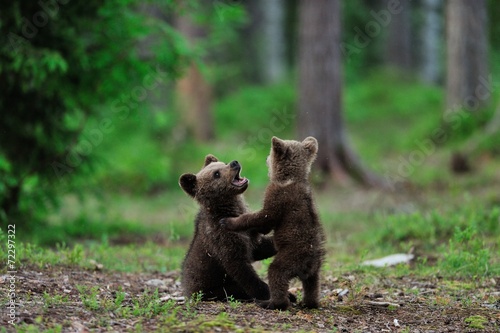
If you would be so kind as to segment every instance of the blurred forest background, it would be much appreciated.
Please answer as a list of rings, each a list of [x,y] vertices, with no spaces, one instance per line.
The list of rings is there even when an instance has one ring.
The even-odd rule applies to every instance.
[[[438,199],[428,204],[429,208],[460,207],[465,194],[473,191],[488,213],[500,204],[500,126],[499,89],[500,75],[500,4],[493,0],[354,0],[156,1],[117,0],[80,2],[65,0],[17,1],[3,1],[0,5],[0,215],[2,229],[15,222],[18,237],[48,245],[82,239],[105,239],[118,235],[161,235],[169,240],[190,239],[196,206],[176,184],[181,173],[199,171],[205,155],[211,153],[227,163],[237,158],[251,182],[247,195],[253,209],[258,207],[268,177],[265,162],[272,136],[298,140],[313,134],[321,145],[312,179],[318,191],[320,208],[346,203],[351,212],[372,212],[390,202],[397,212],[414,212],[426,196]],[[498,214],[489,219],[491,232],[498,232]],[[422,219],[429,226],[436,220]]]

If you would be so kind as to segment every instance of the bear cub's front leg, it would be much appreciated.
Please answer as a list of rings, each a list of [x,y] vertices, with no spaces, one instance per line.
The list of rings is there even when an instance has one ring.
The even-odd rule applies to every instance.
[[[238,231],[237,229],[237,225],[234,221],[238,218],[228,217],[226,218],[222,218],[219,222],[221,226],[222,227],[230,231]]]

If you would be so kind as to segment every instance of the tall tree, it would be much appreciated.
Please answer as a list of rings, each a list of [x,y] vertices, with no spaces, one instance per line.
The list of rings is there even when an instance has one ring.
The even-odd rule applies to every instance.
[[[411,33],[411,5],[410,0],[400,0],[397,9],[397,13],[391,16],[391,20],[388,26],[388,32],[386,44],[386,61],[388,65],[407,71],[411,69],[412,63],[412,51],[411,44],[412,46]],[[385,8],[392,6],[393,0],[384,1]]]
[[[360,162],[348,145],[342,114],[342,72],[340,43],[341,39],[341,14],[340,0],[319,0],[315,1],[301,0],[299,4],[299,112],[298,131],[302,138],[311,135],[317,138],[319,145],[319,150],[316,164],[323,173],[331,175],[334,179],[343,180],[351,176],[367,186],[382,185],[377,178],[361,166]]]
[[[214,135],[214,127],[212,113],[212,88],[203,75],[198,64],[192,62],[182,78],[177,83],[177,104],[183,118],[184,123],[188,130],[189,134],[194,136],[196,140],[203,141],[212,139]],[[176,24],[178,29],[189,41],[193,48],[203,38],[207,36],[206,28],[200,26],[193,22],[193,18],[186,16],[178,16]]]
[[[245,46],[240,57],[245,65],[243,69],[244,75],[254,82],[269,84],[277,82],[283,79],[286,73],[288,64],[287,53],[288,34],[293,34],[293,32],[285,31],[290,22],[288,21],[287,12],[294,5],[293,1],[273,0],[256,0],[243,2],[248,16],[248,21],[241,30],[241,36],[245,41]]]
[[[423,80],[429,83],[438,83],[441,75],[440,64],[440,59],[442,40],[442,0],[423,0],[422,4],[424,19],[421,30],[421,38],[422,42],[421,55],[422,60],[421,65],[421,75]]]
[[[461,107],[471,110],[475,110],[488,102],[489,94],[481,94],[477,87],[484,86],[488,76],[487,37],[487,23],[486,0],[448,0],[446,8],[447,64],[447,79],[446,83],[447,103],[447,109],[452,110]]]
[[[284,17],[285,13],[284,2],[283,0],[260,0],[260,4],[263,15],[262,26],[261,30],[264,43],[262,46],[261,61],[264,81],[268,83],[273,83],[283,79],[286,71],[285,50],[285,34],[284,30],[285,26]]]

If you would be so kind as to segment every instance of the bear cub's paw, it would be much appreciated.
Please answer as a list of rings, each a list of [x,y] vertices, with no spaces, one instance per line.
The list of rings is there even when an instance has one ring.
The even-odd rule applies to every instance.
[[[225,229],[229,230],[233,230],[235,229],[234,224],[234,218],[228,217],[226,218],[222,218],[219,222],[220,226]]]
[[[300,303],[300,307],[301,306],[308,309],[317,309],[321,306],[320,305],[318,301],[304,301]]]
[[[290,303],[289,299],[285,299],[287,300],[277,302],[277,301],[270,300],[262,301],[258,301],[257,304],[261,307],[265,309],[274,310],[286,310],[290,307]]]

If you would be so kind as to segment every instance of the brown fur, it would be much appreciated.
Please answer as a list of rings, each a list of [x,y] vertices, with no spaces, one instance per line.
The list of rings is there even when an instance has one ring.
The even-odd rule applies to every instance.
[[[266,238],[255,232],[229,233],[222,229],[218,223],[221,218],[227,216],[237,216],[248,211],[246,205],[241,194],[247,189],[248,181],[244,178],[240,178],[241,167],[237,161],[226,164],[220,162],[212,155],[208,155],[201,171],[196,174],[183,174],[178,181],[182,189],[199,203],[200,209],[195,220],[195,233],[183,263],[181,281],[185,296],[190,297],[193,293],[202,292],[204,300],[226,300],[230,296],[242,300],[258,299],[263,300],[269,299],[269,286],[259,278],[251,264],[255,260],[260,260],[273,256],[276,252],[271,238]]]
[[[318,147],[316,138],[310,137],[306,138],[303,142],[283,140],[273,137],[271,152],[268,161],[270,183],[266,189],[262,210],[254,213],[247,213],[235,218],[226,218],[220,221],[228,230],[237,231],[254,230],[262,228],[274,228],[274,242],[278,252],[269,268],[268,274],[271,297],[270,301],[260,302],[261,306],[271,309],[287,309],[290,304],[287,295],[290,280],[297,277],[302,281],[304,294],[303,302],[306,307],[317,308],[319,304],[320,270],[325,252],[324,247],[324,235],[314,203],[308,178],[311,166],[316,156]]]

